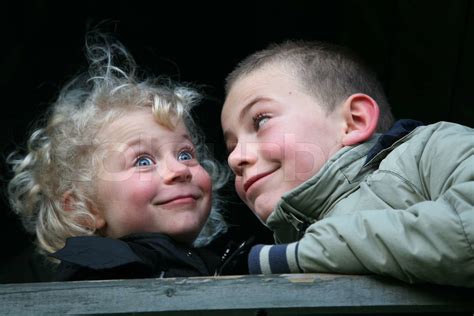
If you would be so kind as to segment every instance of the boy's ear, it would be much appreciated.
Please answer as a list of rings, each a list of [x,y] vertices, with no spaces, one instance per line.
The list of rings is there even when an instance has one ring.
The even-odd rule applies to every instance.
[[[107,224],[105,220],[98,209],[94,205],[89,205],[90,212],[94,218],[93,228],[99,230],[103,228]],[[76,198],[71,190],[69,190],[63,194],[63,204],[65,212],[72,212],[75,208],[74,206]],[[86,226],[91,226],[90,220],[83,219],[79,218],[79,224]]]
[[[344,117],[346,124],[346,130],[341,143],[345,146],[353,145],[364,142],[372,137],[376,130],[379,117],[379,108],[375,100],[373,100],[369,95],[358,93],[350,96],[344,103],[342,108]]]

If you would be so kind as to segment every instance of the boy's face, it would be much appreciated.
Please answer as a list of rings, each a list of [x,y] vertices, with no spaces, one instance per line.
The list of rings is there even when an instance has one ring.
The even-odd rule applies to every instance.
[[[148,232],[158,232],[167,234],[180,241],[191,242],[195,239],[208,218],[211,206],[211,181],[209,175],[196,159],[193,145],[182,122],[172,131],[165,128],[155,122],[151,112],[138,110],[130,113],[116,120],[101,132],[102,147],[99,151],[100,162],[96,191],[98,195],[98,211],[106,223],[102,229],[107,236],[117,238],[131,233]]]
[[[240,197],[256,214],[264,223],[283,194],[293,189],[317,173],[325,162],[338,150],[342,147],[341,141],[346,127],[340,110],[336,110],[329,115],[325,112],[316,98],[304,92],[297,79],[288,69],[281,66],[268,66],[253,72],[237,81],[232,87],[227,97],[222,111],[221,120],[227,147],[229,151],[228,162],[235,175],[235,187]]]

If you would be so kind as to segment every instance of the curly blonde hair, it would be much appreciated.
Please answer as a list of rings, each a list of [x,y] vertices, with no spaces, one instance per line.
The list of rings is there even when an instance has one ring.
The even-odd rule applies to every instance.
[[[97,234],[92,225],[84,225],[94,220],[89,208],[94,196],[94,185],[82,185],[92,179],[96,169],[91,157],[98,145],[94,141],[96,133],[105,125],[129,112],[137,109],[150,108],[158,123],[171,129],[179,119],[183,121],[196,148],[197,156],[200,162],[209,173],[213,181],[213,203],[209,218],[200,234],[194,242],[194,246],[203,246],[228,229],[221,211],[222,200],[216,192],[228,181],[228,170],[212,158],[204,142],[204,138],[191,116],[191,109],[202,98],[195,89],[166,80],[157,78],[139,79],[136,73],[137,67],[133,58],[119,42],[109,40],[106,35],[96,34],[86,40],[86,53],[89,63],[88,71],[76,77],[64,87],[46,115],[46,120],[30,135],[25,155],[14,153],[9,156],[8,161],[12,167],[14,175],[8,185],[9,200],[14,211],[21,216],[25,227],[29,232],[36,233],[38,247],[46,252],[51,253],[63,247],[67,237]],[[64,205],[64,197],[66,193],[74,195],[74,202],[71,209]]]

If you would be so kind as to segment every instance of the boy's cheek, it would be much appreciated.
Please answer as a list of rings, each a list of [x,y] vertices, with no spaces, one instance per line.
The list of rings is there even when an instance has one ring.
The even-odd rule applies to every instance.
[[[269,160],[280,159],[284,153],[285,149],[282,145],[282,144],[278,142],[273,142],[267,141],[259,144],[259,154]]]
[[[245,197],[245,193],[243,189],[242,177],[237,176],[235,177],[235,181],[234,183],[236,191],[241,200],[246,201]]]
[[[329,156],[320,146],[310,143],[303,143],[287,142],[284,151],[284,158],[285,180],[290,181],[305,181],[317,173],[323,164],[328,160]]]

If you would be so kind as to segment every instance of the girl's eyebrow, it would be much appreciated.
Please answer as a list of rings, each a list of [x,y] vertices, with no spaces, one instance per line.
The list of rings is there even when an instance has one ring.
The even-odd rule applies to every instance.
[[[134,147],[140,145],[142,142],[142,138],[140,137],[136,137],[132,138],[133,139],[127,141],[126,144],[126,145],[130,147]]]
[[[146,146],[153,140],[148,139],[146,142],[144,139],[144,137],[134,137],[130,139],[123,143],[126,147],[131,149],[136,150]]]
[[[186,133],[184,134],[182,134],[181,137],[191,142],[192,144],[192,140],[190,136]]]
[[[142,144],[148,144],[146,143],[153,144],[163,142],[163,138],[155,137],[143,137],[137,136],[139,137],[134,137],[130,139],[125,142],[126,146],[134,148],[135,147],[139,147],[144,145]],[[184,134],[177,135],[175,141],[178,142],[184,140],[189,142],[193,144],[191,137],[186,133],[182,133]]]

